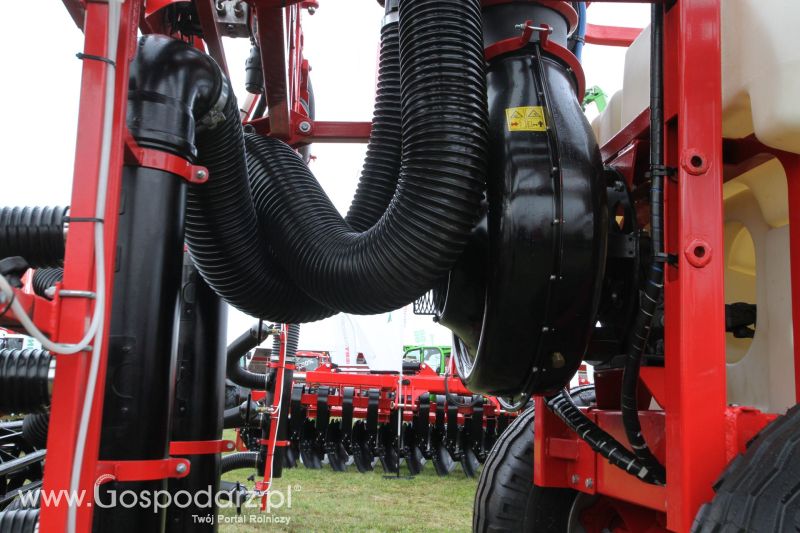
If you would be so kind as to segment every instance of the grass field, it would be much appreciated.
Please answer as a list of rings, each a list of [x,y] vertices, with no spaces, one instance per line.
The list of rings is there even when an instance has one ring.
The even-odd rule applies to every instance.
[[[243,509],[242,513],[245,523],[227,524],[220,522],[219,533],[249,533],[258,531],[323,532],[414,532],[422,531],[466,532],[471,530],[472,505],[477,481],[466,477],[458,466],[449,476],[441,478],[436,475],[431,464],[427,465],[422,474],[412,479],[385,479],[379,463],[373,473],[359,474],[353,465],[344,473],[333,472],[327,465],[321,470],[312,470],[302,467],[285,470],[282,478],[275,480],[274,488],[286,495],[291,486],[292,509],[284,507],[274,511],[272,515],[288,518],[288,524],[248,523],[249,515],[264,518],[256,509]],[[226,474],[223,479],[244,481],[252,472],[245,470]],[[228,517],[236,517],[236,509],[222,511]]]

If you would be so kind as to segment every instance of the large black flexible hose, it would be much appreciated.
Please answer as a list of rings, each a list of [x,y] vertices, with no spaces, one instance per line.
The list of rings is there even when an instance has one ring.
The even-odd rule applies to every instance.
[[[46,448],[47,444],[47,439],[49,427],[49,412],[44,412],[40,413],[32,413],[25,416],[23,421],[22,430],[22,436],[28,443],[36,448],[41,449]]]
[[[198,268],[208,282],[228,303],[251,315],[280,322],[291,323],[312,321],[330,316],[336,312],[321,305],[299,290],[276,262],[270,249],[265,244],[267,235],[259,227],[249,185],[242,145],[242,134],[236,102],[228,102],[225,123],[212,130],[199,133],[197,137],[198,152],[213,178],[207,184],[190,188],[187,206],[187,241]],[[383,27],[378,87],[373,128],[359,185],[347,219],[354,229],[369,228],[385,211],[395,189],[400,161],[401,138],[399,36],[398,23],[390,22]],[[316,213],[305,213],[314,218]]]
[[[68,207],[5,207],[0,209],[0,259],[15,256],[22,256],[31,267],[51,267],[60,266],[63,262],[65,250],[65,224]]]
[[[257,464],[258,456],[258,452],[239,452],[222,456],[221,467],[222,474],[235,470],[242,469],[255,469]]]
[[[374,314],[402,307],[427,291],[448,272],[458,258],[477,219],[484,184],[487,153],[487,115],[479,1],[421,0],[400,3],[400,36],[403,109],[403,158],[399,184],[389,208],[375,225],[365,232],[352,232],[306,166],[291,148],[277,140],[247,134],[246,143],[251,183],[261,226],[269,229],[277,259],[300,287],[326,306],[350,313]],[[419,259],[408,262],[409,253]]]
[[[22,510],[13,510],[0,512],[0,530],[4,533],[33,533],[39,531],[39,526],[38,528],[40,509],[26,509]]]
[[[288,147],[266,140],[262,146],[272,154],[252,154],[250,167],[264,171],[252,181],[262,192],[254,201],[263,211],[256,217],[244,163],[238,111],[227,81],[212,62],[190,47],[151,36],[141,39],[138,61],[154,63],[148,72],[160,72],[163,79],[136,79],[130,109],[139,122],[129,126],[139,143],[193,156],[210,169],[210,182],[190,189],[187,211],[187,242],[199,271],[216,292],[234,306],[254,316],[280,322],[295,323],[323,318],[337,311],[376,313],[401,307],[423,293],[447,273],[460,254],[477,219],[485,178],[487,150],[485,88],[479,0],[459,1],[408,0],[400,7],[400,38],[403,151],[403,165],[391,202],[379,221],[363,233],[356,232],[338,214],[306,167],[291,170],[302,183],[267,175],[268,169],[280,172],[299,161]],[[372,197],[372,214],[388,196],[385,178],[378,194]],[[356,202],[358,206],[373,180],[365,176]],[[355,226],[368,227],[370,221],[361,217]],[[391,30],[384,30],[384,40],[391,46]],[[408,255],[424,258],[409,265]],[[273,182],[288,189],[276,191]],[[195,122],[202,126],[194,136]],[[383,162],[375,164],[386,174]],[[396,112],[377,117],[396,117]],[[187,101],[182,108],[174,102]]]
[[[50,404],[50,373],[54,360],[48,351],[35,349],[14,350],[0,349],[0,413],[30,413],[44,411]]]

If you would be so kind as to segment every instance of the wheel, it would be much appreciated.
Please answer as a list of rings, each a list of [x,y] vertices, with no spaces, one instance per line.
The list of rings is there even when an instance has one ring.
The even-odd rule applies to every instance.
[[[539,533],[559,533],[569,531],[569,520],[578,492],[571,489],[541,488],[533,485],[533,431],[534,409],[530,408],[514,420],[499,437],[490,451],[479,478],[473,513],[473,532],[509,532],[532,531]],[[595,402],[593,386],[574,388],[571,394],[577,405],[582,406]]]
[[[795,406],[784,415],[772,422],[749,443],[747,452],[733,460],[715,485],[716,495],[712,501],[702,506],[695,519],[692,531],[698,533],[721,533],[746,531],[750,533],[773,532],[800,532],[800,447],[800,406]]]

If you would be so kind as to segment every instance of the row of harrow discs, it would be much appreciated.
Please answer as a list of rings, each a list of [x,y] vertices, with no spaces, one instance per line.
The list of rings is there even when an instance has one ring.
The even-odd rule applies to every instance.
[[[419,474],[427,462],[431,462],[438,476],[446,476],[460,463],[465,475],[475,477],[495,441],[516,414],[503,410],[495,398],[472,394],[455,378],[440,375],[425,364],[418,365],[413,374],[359,371],[326,364],[315,370],[304,373],[304,382],[296,380],[292,385],[288,417],[288,440],[281,455],[284,468],[294,468],[300,463],[307,468],[320,469],[326,463],[335,471],[344,472],[352,465],[361,473],[373,471],[378,462],[386,474],[399,474],[403,463],[411,475]],[[261,428],[245,426],[239,429],[238,448],[259,451],[261,439]]]

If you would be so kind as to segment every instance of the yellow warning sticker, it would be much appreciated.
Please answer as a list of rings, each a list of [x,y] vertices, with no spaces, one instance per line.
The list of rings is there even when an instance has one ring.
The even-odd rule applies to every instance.
[[[547,127],[545,115],[542,106],[526,106],[522,107],[506,108],[507,127],[509,131],[546,131]]]

